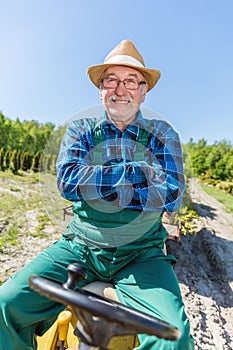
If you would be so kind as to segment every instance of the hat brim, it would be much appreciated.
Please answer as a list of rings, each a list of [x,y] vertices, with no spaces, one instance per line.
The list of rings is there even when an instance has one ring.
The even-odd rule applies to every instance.
[[[107,64],[108,63],[104,64],[94,65],[87,68],[87,73],[90,79],[93,83],[95,86],[99,88],[100,84],[100,80],[104,71],[108,68],[112,66],[127,66],[135,69],[142,73],[145,78],[148,85],[148,91],[152,89],[155,86],[159,79],[161,74],[159,70],[151,69],[152,68],[141,67],[135,66],[131,64],[125,64],[111,63]]]

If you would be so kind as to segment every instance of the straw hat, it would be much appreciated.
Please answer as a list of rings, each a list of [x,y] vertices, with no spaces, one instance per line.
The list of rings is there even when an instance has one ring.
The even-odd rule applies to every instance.
[[[156,84],[160,77],[160,72],[161,71],[149,68],[146,68],[143,58],[134,45],[130,40],[123,40],[109,53],[105,59],[103,64],[94,65],[87,68],[87,73],[91,81],[99,88],[100,80],[103,73],[108,67],[112,66],[121,65],[131,67],[137,70],[142,73],[146,80],[148,85],[148,91],[153,88],[155,84]]]

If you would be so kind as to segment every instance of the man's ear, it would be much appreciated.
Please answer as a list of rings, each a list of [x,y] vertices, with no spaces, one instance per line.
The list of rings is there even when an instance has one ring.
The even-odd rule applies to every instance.
[[[146,85],[144,86],[143,87],[141,98],[141,102],[144,102],[148,89],[148,85]]]

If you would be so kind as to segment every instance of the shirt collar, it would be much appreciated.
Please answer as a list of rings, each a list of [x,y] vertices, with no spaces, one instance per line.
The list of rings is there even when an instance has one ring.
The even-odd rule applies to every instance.
[[[145,119],[142,115],[140,108],[137,113],[136,119],[128,125],[126,129],[133,127],[136,127],[148,129],[146,128],[148,127]],[[96,128],[97,127],[100,125],[111,125],[115,128],[116,126],[108,119],[106,111],[103,111],[102,115],[101,116],[98,120],[96,124]]]

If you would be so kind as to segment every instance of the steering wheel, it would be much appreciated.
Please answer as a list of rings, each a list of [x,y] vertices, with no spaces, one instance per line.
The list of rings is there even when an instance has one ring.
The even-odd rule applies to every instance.
[[[180,336],[180,331],[176,328],[158,318],[151,316],[115,301],[80,288],[76,288],[72,291],[78,280],[85,279],[85,270],[81,264],[73,264],[68,266],[68,279],[66,283],[62,285],[53,281],[35,275],[31,275],[28,280],[30,288],[50,299],[65,305],[71,305],[80,323],[77,327],[75,334],[81,338],[85,343],[94,346],[99,346],[106,347],[113,336],[120,335],[125,335],[145,333],[169,340],[177,340]]]

